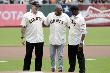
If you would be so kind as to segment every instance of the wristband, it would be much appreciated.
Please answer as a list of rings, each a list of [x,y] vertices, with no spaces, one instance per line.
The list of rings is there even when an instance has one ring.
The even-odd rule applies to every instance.
[[[22,40],[24,37],[21,37]]]

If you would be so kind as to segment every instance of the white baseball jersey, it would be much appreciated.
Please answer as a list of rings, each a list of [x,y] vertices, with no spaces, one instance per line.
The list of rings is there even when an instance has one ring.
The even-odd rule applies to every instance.
[[[86,25],[84,17],[79,13],[77,16],[73,16],[73,15],[70,17],[71,21],[69,33],[68,40],[69,45],[76,45],[80,44],[81,40],[82,34],[86,34]]]
[[[34,15],[31,11],[26,13],[25,13],[22,19],[21,24],[23,27],[26,27],[26,32],[25,37],[26,35],[26,41],[32,43],[44,42],[44,38],[43,31],[42,24],[45,19],[45,17],[43,13],[39,11],[35,14]]]
[[[68,15],[64,13],[63,12],[60,16],[56,16],[55,13],[56,12],[51,12],[53,13],[49,13],[47,17],[46,24],[49,25],[50,25],[50,32],[49,39],[49,43],[53,45],[60,45],[65,43],[66,41],[66,27],[69,27],[70,19]]]

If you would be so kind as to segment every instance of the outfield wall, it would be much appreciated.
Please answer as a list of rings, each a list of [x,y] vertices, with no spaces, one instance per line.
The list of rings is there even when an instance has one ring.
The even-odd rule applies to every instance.
[[[10,4],[12,5],[8,4],[1,4],[0,7],[0,27],[4,27],[8,26],[6,27],[11,26],[20,26],[20,23],[23,15],[26,11],[26,5],[22,5]]]
[[[102,26],[110,26],[110,5],[100,4],[102,5],[79,5],[79,7],[81,11],[80,11],[85,18],[87,25],[88,26],[95,26],[93,27],[99,26],[97,27]],[[11,26],[9,27],[15,26],[13,27],[20,26],[20,24],[22,17],[24,13],[30,10],[31,6],[29,5],[25,6],[27,5],[19,4],[0,4],[0,27],[7,27]],[[41,9],[40,9],[45,15],[46,16],[49,14],[47,13],[53,12],[55,9],[55,5],[42,5]],[[69,9],[70,5],[62,5],[63,9],[63,11],[69,15],[70,17],[71,15],[71,13]]]

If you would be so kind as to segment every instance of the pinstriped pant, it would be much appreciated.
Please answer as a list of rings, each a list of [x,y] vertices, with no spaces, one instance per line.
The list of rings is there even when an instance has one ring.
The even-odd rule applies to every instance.
[[[56,59],[55,61],[56,57],[55,58],[56,55],[56,51],[57,53],[58,64],[59,68],[62,68],[63,66],[63,52],[64,44],[60,45],[51,45],[50,43],[50,54],[51,66],[52,68],[56,68],[56,64],[55,66]]]

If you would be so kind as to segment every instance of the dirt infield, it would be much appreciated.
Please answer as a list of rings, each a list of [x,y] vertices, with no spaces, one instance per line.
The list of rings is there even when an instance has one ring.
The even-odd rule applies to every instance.
[[[109,54],[110,50],[110,46],[85,46],[84,49],[85,57],[88,58],[102,57],[110,57],[110,52]],[[11,58],[13,59],[16,58],[14,59],[19,58],[24,58],[25,52],[25,47],[0,47],[0,59],[11,59]],[[44,47],[44,58],[49,58],[49,51],[48,47]],[[64,57],[67,58],[67,51],[68,51],[66,47],[64,49]],[[34,53],[33,54],[34,56]]]
[[[23,60],[25,53],[25,47],[21,46],[23,47],[0,47],[0,59],[16,59],[20,58],[21,59],[22,58]],[[84,49],[85,56],[86,58],[90,58],[105,57],[110,57],[110,52],[109,54],[110,50],[110,46],[85,46]],[[48,47],[44,47],[44,56],[42,57],[46,58],[49,58],[49,51]],[[1,73],[23,73],[25,72],[11,71],[5,71],[7,72],[4,71],[2,72],[0,72]],[[67,53],[68,51],[66,46],[64,49],[64,58],[67,58]],[[30,73],[42,73],[40,72],[27,72]],[[42,72],[45,73],[51,73],[49,72]],[[64,73],[68,73],[66,72],[61,72]],[[54,73],[59,73],[57,72],[56,72]],[[34,52],[33,55],[34,57]]]

